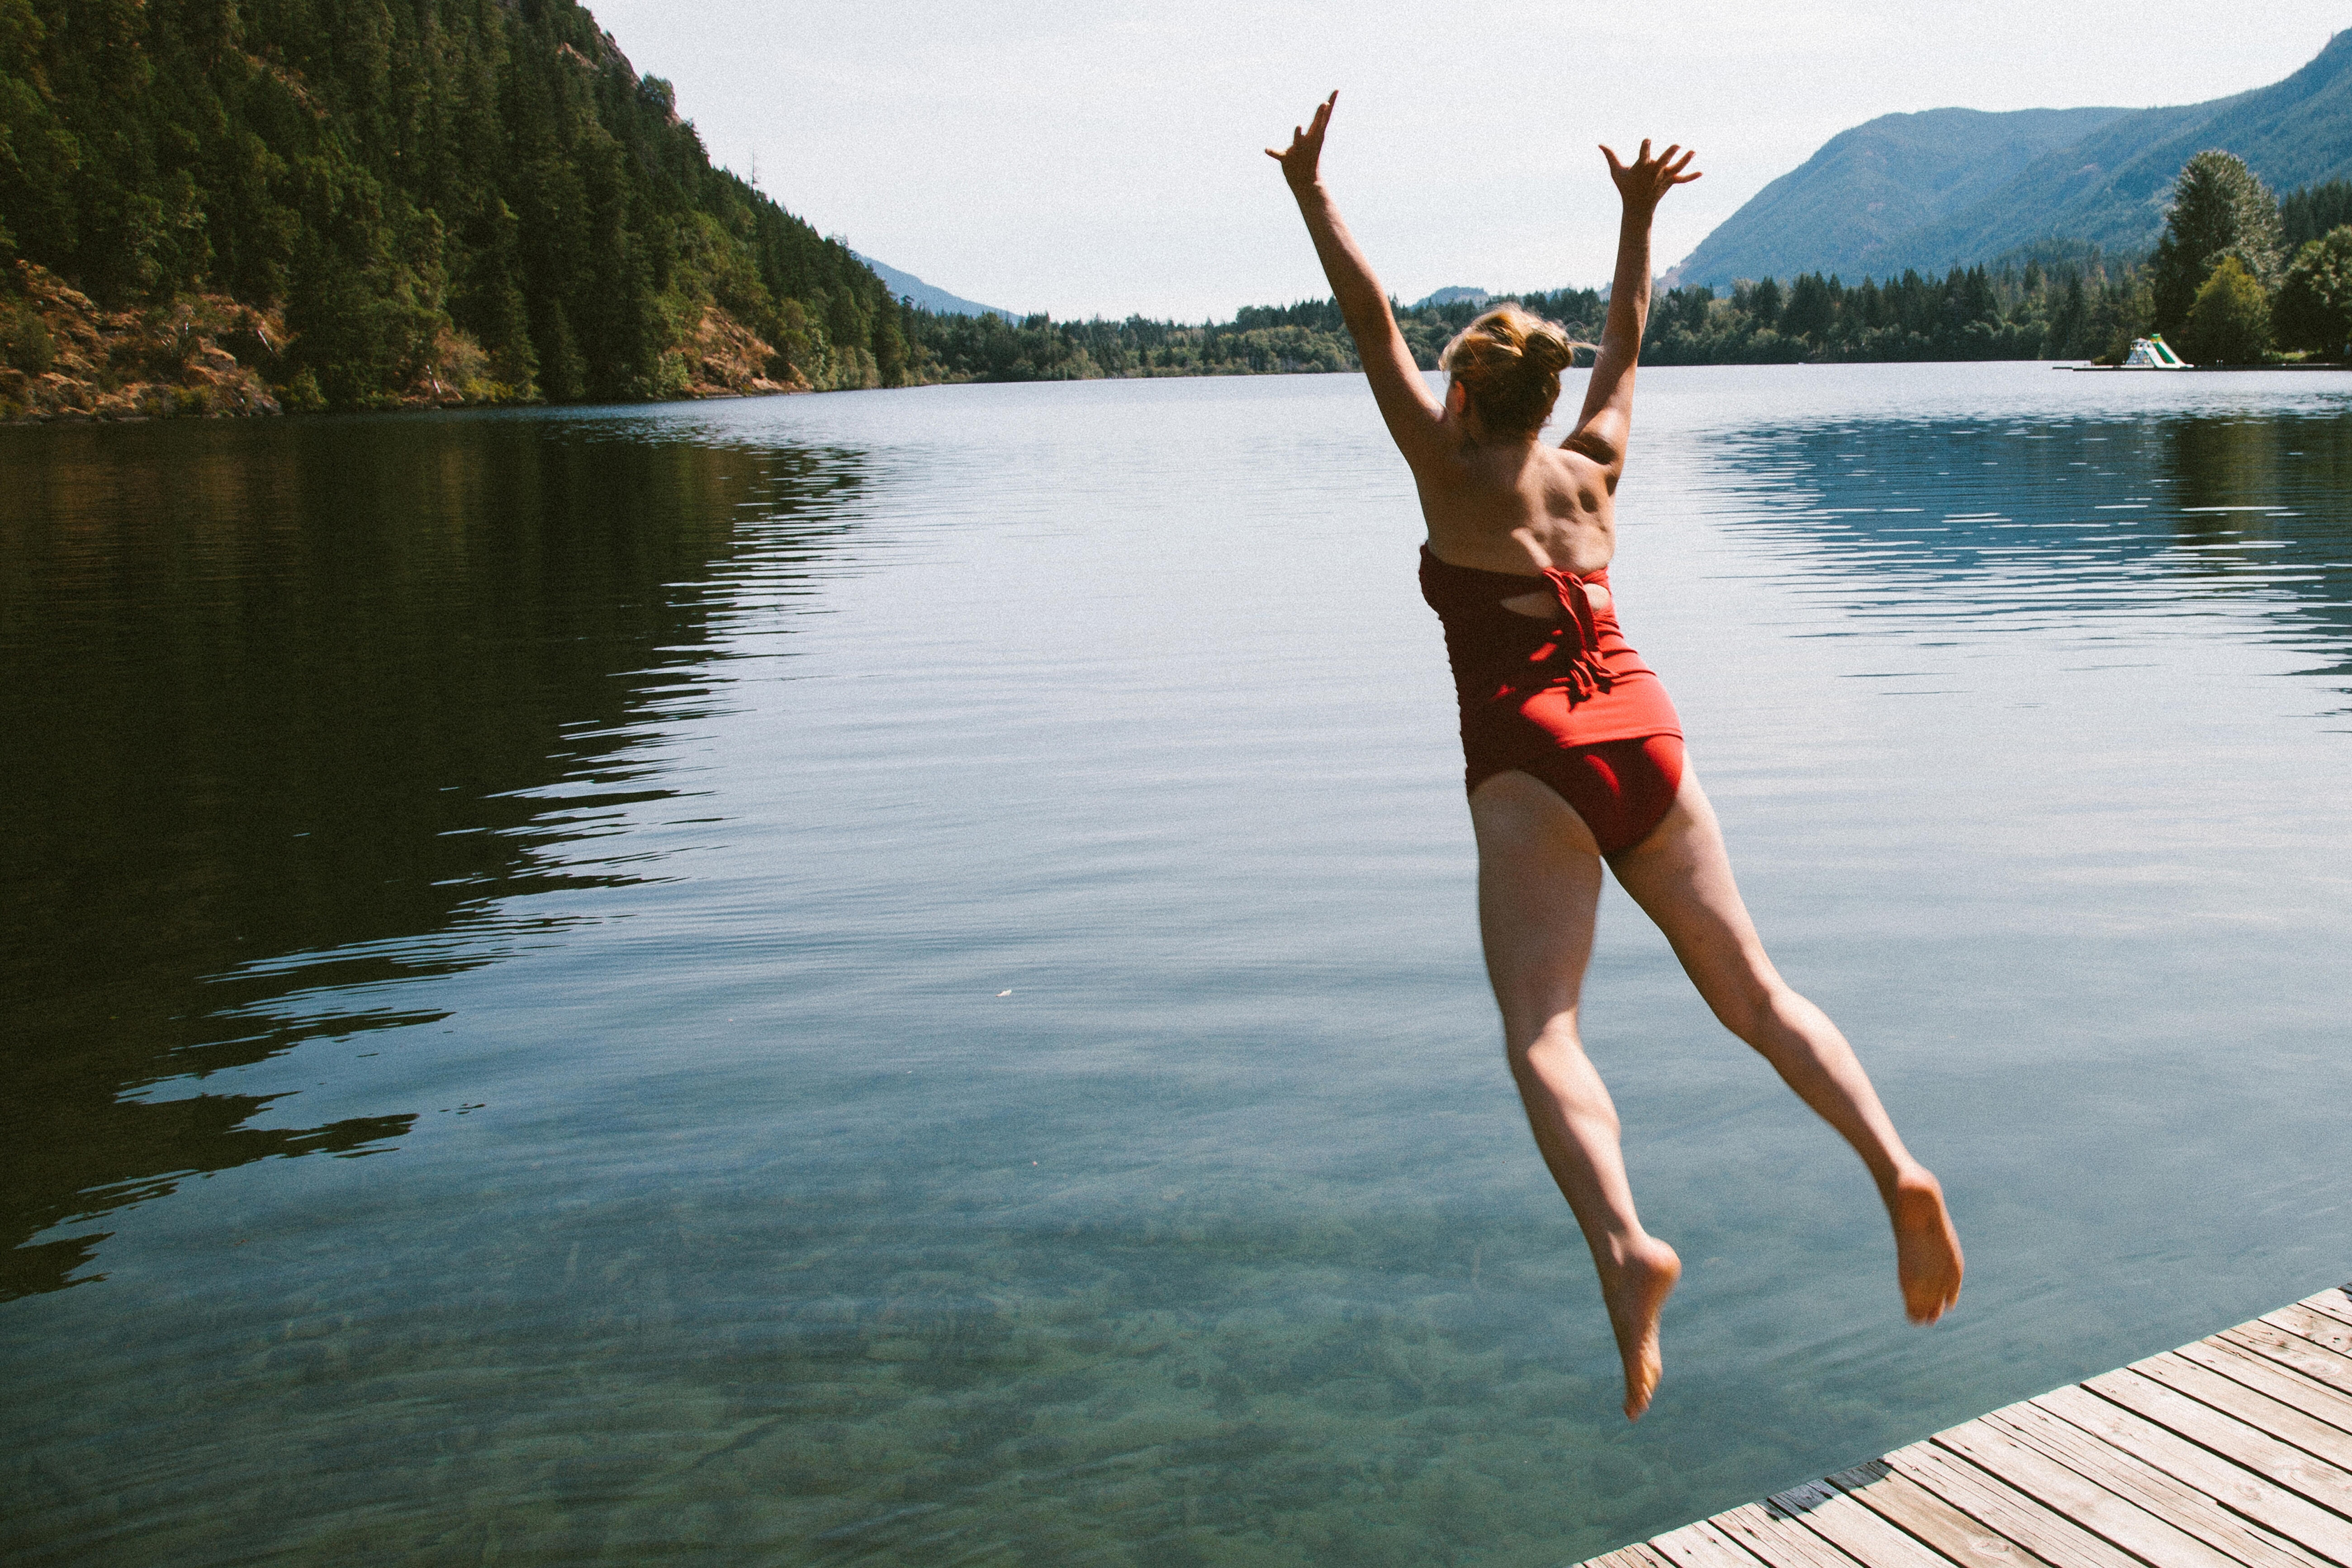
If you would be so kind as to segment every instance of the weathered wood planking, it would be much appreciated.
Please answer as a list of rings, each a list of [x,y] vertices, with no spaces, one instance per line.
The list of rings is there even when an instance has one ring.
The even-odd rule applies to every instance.
[[[1579,1568],[2352,1568],[2352,1285],[2323,1293],[2182,1348],[1991,1413],[1871,1462],[1591,1560]]]

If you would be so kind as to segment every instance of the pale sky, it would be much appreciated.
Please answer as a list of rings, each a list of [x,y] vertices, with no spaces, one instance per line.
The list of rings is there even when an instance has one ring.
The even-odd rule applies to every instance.
[[[1643,135],[1696,147],[1706,178],[1669,196],[1658,218],[1654,263],[1663,272],[1752,195],[1840,131],[1884,113],[1952,106],[1988,109],[2189,103],[2250,89],[2290,75],[2352,20],[2352,0],[2266,0],[2250,10],[2187,0],[1696,0],[1673,7],[1469,0],[1447,7],[1379,0],[1315,5],[1286,0],[1163,0],[1150,5],[1028,0],[588,0],[640,71],[668,78],[713,155],[827,235],[968,300],[1059,317],[1228,318],[1237,307],[1328,294],[1277,169],[1258,149],[1282,143],[1326,90],[1341,90],[1325,159],[1326,179],[1391,292],[1407,301],[1455,283],[1501,290],[1602,283],[1612,268],[1616,207],[1596,142],[1629,153]]]

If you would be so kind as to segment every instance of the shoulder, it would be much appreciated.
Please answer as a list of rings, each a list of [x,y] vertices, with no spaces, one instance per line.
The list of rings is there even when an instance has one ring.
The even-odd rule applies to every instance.
[[[1606,491],[1612,493],[1624,464],[1624,446],[1622,421],[1599,418],[1589,420],[1569,435],[1554,451],[1563,467],[1576,473],[1580,479],[1598,484]]]
[[[1431,439],[1411,446],[1399,443],[1418,486],[1424,493],[1477,489],[1482,477],[1467,453],[1442,427],[1431,433]]]
[[[1598,451],[1581,431],[1570,437],[1562,446],[1544,448],[1549,487],[1585,500],[1612,494],[1619,468],[1605,452]]]

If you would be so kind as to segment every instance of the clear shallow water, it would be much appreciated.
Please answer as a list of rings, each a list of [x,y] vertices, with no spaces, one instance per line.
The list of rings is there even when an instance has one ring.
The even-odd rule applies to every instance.
[[[1503,1072],[1472,931],[1470,852],[1441,645],[1413,588],[1411,489],[1352,378],[978,387],[538,416],[0,433],[0,634],[13,900],[0,931],[9,989],[0,1364],[13,1419],[0,1543],[22,1561],[1403,1563],[1565,1563],[1889,1448],[1985,1408],[2192,1337],[2351,1275],[2345,1197],[2352,654],[2352,395],[2326,376],[2108,378],[2012,365],[1646,372],[1615,574],[1631,635],[1672,686],[1776,959],[1856,1040],[1910,1140],[1952,1191],[1972,1270],[1957,1316],[1925,1333],[1901,1322],[1882,1221],[1856,1163],[1703,1013],[1655,935],[1612,894],[1588,998],[1590,1044],[1618,1097],[1644,1218],[1685,1255],[1658,1405],[1630,1430],[1583,1247],[1533,1153]]]

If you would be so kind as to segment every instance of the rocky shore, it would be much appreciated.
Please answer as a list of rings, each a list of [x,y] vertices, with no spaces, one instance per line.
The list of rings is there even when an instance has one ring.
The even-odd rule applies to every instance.
[[[108,311],[43,268],[20,259],[0,282],[0,423],[67,423],[184,417],[239,417],[312,411],[321,405],[314,385],[290,356],[282,310],[258,309],[216,294],[185,295],[163,307]],[[709,305],[679,347],[666,358],[662,396],[690,398],[775,395],[811,390],[797,374],[781,383],[768,374],[774,349],[727,312]],[[497,405],[519,401],[488,377],[488,357],[468,337],[446,331],[435,342],[409,388],[386,406],[414,409]]]

